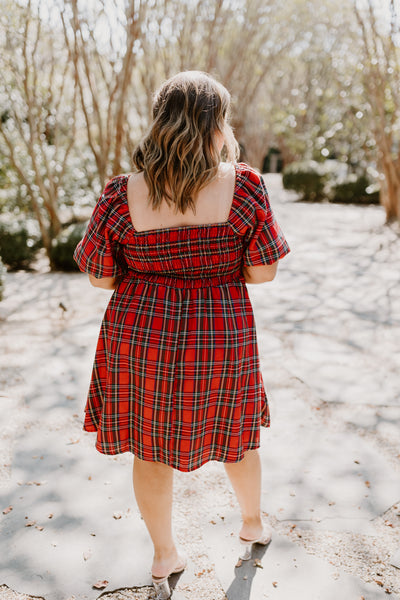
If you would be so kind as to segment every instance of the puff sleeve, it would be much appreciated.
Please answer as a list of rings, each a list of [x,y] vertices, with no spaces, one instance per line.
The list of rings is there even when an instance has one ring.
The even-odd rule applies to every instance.
[[[251,225],[245,237],[245,247],[243,261],[246,266],[255,266],[268,264],[272,264],[290,252],[290,248],[280,227],[276,220],[270,205],[268,194],[263,178],[257,174],[257,183],[252,191],[249,199],[251,203]]]
[[[120,246],[113,230],[114,219],[113,200],[115,193],[115,178],[108,182],[95,207],[86,230],[84,236],[75,249],[73,257],[79,268],[83,272],[89,273],[97,278],[108,277],[115,277],[123,273],[123,262],[119,257],[120,253]]]

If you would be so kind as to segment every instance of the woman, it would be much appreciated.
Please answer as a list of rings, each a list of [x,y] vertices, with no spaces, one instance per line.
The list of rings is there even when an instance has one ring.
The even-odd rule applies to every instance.
[[[96,206],[86,232],[74,255],[80,269],[88,273],[92,285],[115,290],[105,313],[98,342],[86,408],[84,430],[97,432],[96,449],[105,454],[134,453],[133,481],[136,500],[154,545],[153,582],[162,599],[170,597],[168,575],[184,570],[186,564],[175,546],[171,526],[173,469],[192,471],[211,459],[223,462],[240,504],[243,522],[239,538],[247,546],[242,558],[249,558],[249,544],[269,542],[270,534],[263,526],[260,513],[261,470],[258,452],[260,425],[269,426],[269,411],[260,368],[254,319],[245,283],[261,283],[274,279],[279,259],[290,251],[271,210],[263,179],[245,163],[236,163],[238,146],[228,122],[230,95],[222,85],[205,73],[189,70],[166,80],[154,97],[151,129],[133,153],[134,174],[116,176],[108,182]],[[228,162],[221,162],[221,151],[225,145]]]

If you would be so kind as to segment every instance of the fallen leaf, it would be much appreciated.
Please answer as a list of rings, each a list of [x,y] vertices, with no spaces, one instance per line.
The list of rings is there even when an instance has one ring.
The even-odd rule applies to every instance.
[[[236,567],[238,568],[242,566],[242,559],[239,558],[235,566],[236,569]]]
[[[4,513],[2,514],[7,514],[11,512],[13,509],[13,508],[11,505],[9,506],[2,511]]]
[[[42,526],[36,525],[36,529],[40,530],[38,531],[43,531],[44,527]]]
[[[393,523],[389,522],[391,521],[385,520],[384,524],[385,522],[385,526],[386,525],[390,527],[393,527]]]
[[[360,464],[360,462],[358,460],[354,460],[355,465],[356,464]]]
[[[117,513],[117,512],[113,514],[113,518],[117,520],[121,519],[122,517],[121,513]]]
[[[382,582],[379,580],[374,580],[376,584],[377,583],[380,587],[383,587],[384,586],[383,582]]]
[[[109,582],[106,580],[99,581],[92,585],[92,588],[97,589],[103,589],[107,586]]]
[[[215,525],[216,523],[216,521],[215,520],[211,520],[209,521],[211,525],[212,524]]]
[[[48,516],[48,519],[52,519],[54,515],[52,514],[54,513],[50,513]]]
[[[275,587],[275,589],[278,585],[278,582],[274,581],[275,582],[272,582],[273,587]]]
[[[29,520],[25,525],[25,527],[31,527],[35,525],[36,523],[36,521],[34,520]]]
[[[83,555],[84,561],[86,561],[91,558],[91,552],[84,552]]]
[[[253,563],[253,565],[254,567],[263,568],[262,564],[260,559],[256,558]]]
[[[369,481],[365,481],[365,485],[369,488],[370,486],[370,482]]]

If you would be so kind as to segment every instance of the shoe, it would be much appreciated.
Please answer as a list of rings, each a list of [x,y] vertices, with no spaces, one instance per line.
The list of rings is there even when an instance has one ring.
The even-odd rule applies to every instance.
[[[173,574],[181,573],[186,567],[187,563],[186,559],[180,556],[179,557],[179,561],[177,566],[167,575],[163,577],[156,577],[152,574],[152,580],[156,593],[156,600],[168,600],[171,596],[172,593],[170,588],[168,578]]]
[[[250,560],[251,556],[252,545],[254,544],[267,545],[271,540],[272,535],[272,531],[268,528],[264,527],[263,533],[259,538],[252,540],[245,540],[239,536],[240,543],[243,547],[242,552],[239,558],[242,560]]]

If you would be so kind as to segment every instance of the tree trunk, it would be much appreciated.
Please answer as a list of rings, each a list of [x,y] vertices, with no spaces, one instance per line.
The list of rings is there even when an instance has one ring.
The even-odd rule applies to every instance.
[[[382,167],[385,178],[381,190],[381,202],[385,209],[387,221],[390,222],[396,220],[400,220],[400,174],[396,162],[389,156],[382,156]]]

